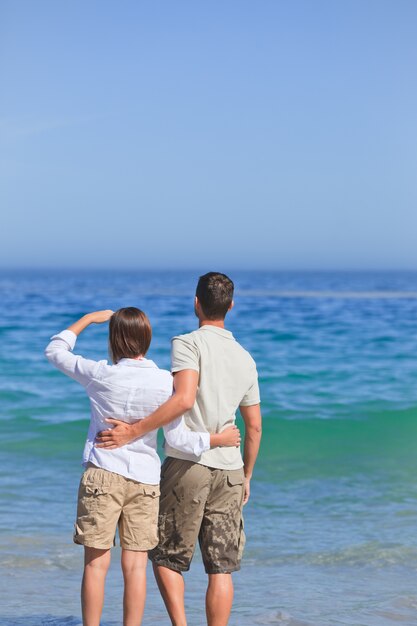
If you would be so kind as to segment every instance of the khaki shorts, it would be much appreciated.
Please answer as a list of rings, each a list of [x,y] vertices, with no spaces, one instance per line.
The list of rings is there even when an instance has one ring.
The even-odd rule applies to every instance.
[[[151,485],[140,483],[104,469],[93,467],[89,467],[84,473],[80,482],[78,497],[77,518],[75,526],[74,542],[89,547],[100,549],[108,549],[114,545],[116,529],[118,526],[121,548],[138,551],[146,551],[154,547],[158,543],[157,525],[159,502],[159,485]]]
[[[244,492],[244,476],[243,469],[235,470],[214,469],[192,462],[169,457],[163,462],[161,480],[161,493],[159,519],[159,545],[148,555],[154,563],[179,572],[188,571],[198,538],[206,572],[210,574],[221,573],[228,573],[239,570],[245,541],[243,529],[242,509]]]

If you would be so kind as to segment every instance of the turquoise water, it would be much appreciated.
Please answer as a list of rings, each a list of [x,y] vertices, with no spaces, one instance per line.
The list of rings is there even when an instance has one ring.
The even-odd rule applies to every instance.
[[[417,624],[417,357],[417,273],[266,273],[232,272],[236,285],[236,303],[228,327],[257,360],[260,376],[264,422],[263,442],[245,518],[248,541],[242,571],[235,575],[236,596],[231,625],[278,624],[288,626],[383,626],[394,623]],[[0,623],[5,626],[75,626],[80,623],[78,592],[83,552],[71,539],[82,447],[88,421],[88,404],[80,387],[51,368],[42,355],[49,337],[89,310],[134,305],[147,311],[155,329],[150,355],[161,367],[169,367],[169,337],[194,328],[193,293],[198,272],[4,272],[0,274],[0,388],[1,410],[0,576],[7,583],[0,586]],[[198,553],[186,579],[188,612],[191,626],[204,624],[204,574]],[[103,620],[105,626],[120,624],[122,583],[115,549]],[[80,338],[77,350],[93,358],[106,357],[106,328],[92,326]],[[169,624],[150,572],[145,624]]]

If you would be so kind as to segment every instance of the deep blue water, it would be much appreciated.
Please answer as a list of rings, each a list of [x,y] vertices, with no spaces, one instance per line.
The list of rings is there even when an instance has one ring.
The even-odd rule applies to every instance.
[[[417,404],[417,273],[234,272],[236,303],[227,325],[257,360],[260,378],[265,431],[250,500],[245,512],[248,540],[243,569],[235,576],[236,598],[231,625],[269,624],[323,626],[382,626],[398,623],[417,625],[417,499],[416,476]],[[42,354],[49,337],[89,310],[134,305],[146,310],[153,324],[154,338],[149,355],[162,367],[169,367],[169,338],[197,326],[192,307],[197,272],[19,272],[0,272],[0,428],[1,472],[0,519],[1,576],[8,584],[0,586],[0,624],[7,626],[74,626],[80,623],[78,591],[83,551],[71,541],[82,446],[88,423],[88,404],[81,387],[51,368]],[[190,625],[204,624],[204,575],[198,553],[186,581]],[[120,625],[122,584],[116,548],[102,622],[107,626]],[[93,358],[106,358],[106,327],[90,327],[80,337],[76,350]],[[150,571],[148,599],[144,624],[169,624]]]

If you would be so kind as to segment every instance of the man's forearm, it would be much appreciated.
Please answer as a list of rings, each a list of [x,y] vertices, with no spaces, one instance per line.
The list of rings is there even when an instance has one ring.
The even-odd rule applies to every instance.
[[[168,399],[168,400],[152,413],[144,419],[138,421],[131,425],[132,440],[141,437],[142,437],[152,430],[155,430],[165,425],[181,415],[190,408],[187,402],[179,394],[175,394]]]
[[[261,440],[262,428],[262,419],[260,409],[260,404],[255,405],[247,406],[241,406],[240,411],[245,424],[244,452],[243,456],[245,477],[251,479]]]
[[[243,457],[245,478],[251,478],[252,476],[254,467],[259,450],[261,438],[261,428],[259,427],[257,428],[246,428],[245,436],[244,441],[244,452]]]

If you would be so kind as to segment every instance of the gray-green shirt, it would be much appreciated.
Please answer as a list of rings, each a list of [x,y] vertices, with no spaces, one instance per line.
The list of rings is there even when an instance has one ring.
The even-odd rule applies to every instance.
[[[225,427],[234,424],[238,407],[258,404],[260,400],[257,371],[255,362],[248,352],[236,341],[230,331],[210,325],[204,325],[197,330],[185,335],[174,337],[172,341],[172,373],[190,369],[199,372],[199,381],[195,404],[184,416],[186,426],[193,431],[214,433],[222,431]],[[166,444],[165,451],[168,456],[196,462],[209,467],[224,469],[239,469],[244,465],[239,447],[225,447],[210,449],[198,457],[180,452]]]

